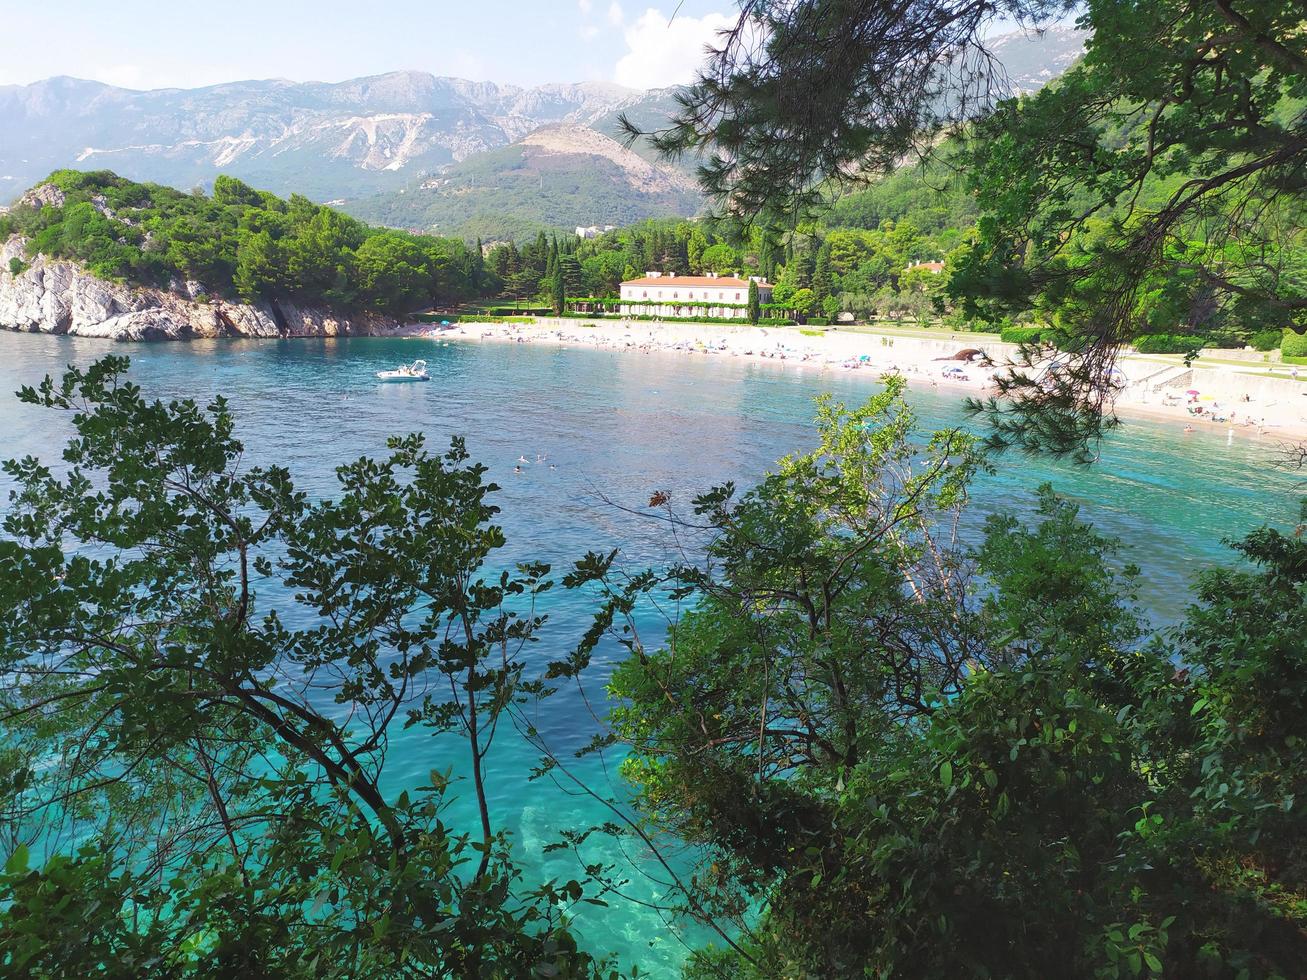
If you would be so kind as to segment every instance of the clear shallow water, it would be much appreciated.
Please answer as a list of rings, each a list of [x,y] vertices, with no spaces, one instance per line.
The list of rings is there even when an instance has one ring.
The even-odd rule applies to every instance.
[[[667,558],[667,542],[655,524],[638,520],[600,501],[598,494],[637,508],[656,490],[668,490],[680,501],[725,479],[747,487],[780,456],[812,443],[812,399],[823,390],[853,404],[879,389],[872,374],[813,371],[715,356],[623,353],[538,346],[373,339],[221,342],[136,346],[0,332],[0,458],[34,453],[54,463],[68,431],[57,415],[21,406],[8,394],[74,361],[82,366],[107,353],[130,355],[133,376],[150,396],[230,399],[250,464],[280,461],[312,495],[335,492],[334,466],[363,454],[383,455],[386,435],[421,430],[438,451],[452,434],[462,434],[502,488],[497,500],[509,542],[507,558],[551,561],[558,575],[586,550],[620,547],[629,566],[660,564]],[[1229,555],[1220,542],[1264,523],[1287,525],[1298,512],[1292,478],[1268,466],[1276,445],[1239,438],[1228,448],[1224,433],[1183,434],[1181,425],[1129,420],[1104,446],[1101,464],[1088,471],[1044,460],[1001,458],[997,475],[980,480],[969,526],[997,509],[1030,510],[1034,488],[1046,480],[1077,502],[1100,529],[1126,542],[1124,558],[1144,568],[1144,600],[1163,621],[1181,613],[1194,572]],[[560,785],[525,780],[538,754],[505,729],[490,759],[492,818],[512,833],[529,881],[581,874],[575,856],[540,852],[560,828],[585,827],[610,817],[599,804]],[[673,974],[687,947],[708,939],[701,931],[663,922],[654,912],[614,900],[611,909],[591,908],[577,924],[591,949],[612,952],[654,976]],[[463,766],[462,747],[409,731],[393,740],[386,771],[393,788],[424,782],[429,769]],[[564,754],[586,742],[595,729],[585,705],[572,691],[545,702],[535,723],[556,751]],[[568,650],[588,624],[588,601],[559,589],[550,594],[550,624],[532,653],[542,664]],[[909,395],[926,428],[966,423],[958,395],[926,390]],[[647,854],[609,850],[601,856],[628,865],[629,892],[647,900],[661,891]],[[427,385],[377,385],[372,373],[423,356],[437,380]],[[607,769],[593,756],[571,768],[603,795],[622,795],[610,755]],[[618,650],[607,649],[587,685],[596,694]],[[474,808],[469,790],[449,814],[472,827]],[[515,459],[546,454],[557,469],[531,463],[514,476]]]

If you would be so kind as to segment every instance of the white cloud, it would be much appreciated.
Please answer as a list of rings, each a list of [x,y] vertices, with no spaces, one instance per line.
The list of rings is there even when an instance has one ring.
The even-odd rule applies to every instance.
[[[582,15],[589,16],[592,10],[592,0],[578,0],[578,7]]]
[[[624,13],[620,3],[614,0],[608,7],[607,18],[611,26],[616,27],[621,26],[624,20]]]
[[[598,36],[600,29],[597,25],[590,24],[583,25],[579,32],[580,36],[584,40],[591,40]]]
[[[617,62],[614,78],[619,84],[642,89],[663,87],[691,82],[705,60],[704,46],[717,43],[717,32],[734,24],[733,19],[723,14],[710,13],[698,18],[678,15],[671,20],[659,10],[650,7],[624,30],[627,52]]]

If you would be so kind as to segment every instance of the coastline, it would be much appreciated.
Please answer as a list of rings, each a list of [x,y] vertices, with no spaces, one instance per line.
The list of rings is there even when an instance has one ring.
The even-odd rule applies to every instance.
[[[583,346],[632,354],[661,352],[700,356],[723,356],[807,370],[864,371],[878,376],[893,370],[905,375],[910,386],[947,390],[978,397],[991,393],[991,375],[1004,369],[1017,349],[1015,345],[981,341],[964,333],[929,338],[833,330],[814,335],[794,327],[763,328],[730,324],[568,320],[546,320],[532,325],[462,321],[448,327],[423,327],[410,335],[430,339]],[[1243,438],[1269,443],[1307,440],[1307,384],[1200,366],[1173,371],[1169,365],[1127,354],[1119,362],[1125,381],[1114,407],[1117,415],[1193,427],[1192,431]],[[991,370],[949,359],[966,348],[983,348],[995,363]],[[964,377],[943,375],[945,367],[961,367]],[[1191,390],[1215,394],[1189,396]]]

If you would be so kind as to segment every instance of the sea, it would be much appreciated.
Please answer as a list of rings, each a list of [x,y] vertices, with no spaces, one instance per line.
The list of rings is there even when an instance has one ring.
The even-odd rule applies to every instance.
[[[437,452],[456,434],[488,468],[508,540],[502,561],[549,561],[559,578],[585,552],[618,548],[625,569],[666,566],[678,553],[665,525],[636,514],[660,490],[685,511],[693,495],[728,480],[747,489],[781,457],[814,444],[814,399],[825,391],[853,406],[881,389],[874,374],[700,354],[627,352],[530,344],[378,338],[214,341],[144,345],[0,332],[0,459],[33,454],[55,464],[70,430],[64,416],[22,405],[11,395],[20,386],[109,354],[130,356],[130,375],[150,397],[230,400],[247,465],[280,462],[313,497],[333,495],[336,466],[363,455],[383,456],[388,435],[422,432]],[[1122,541],[1120,560],[1141,567],[1141,600],[1160,627],[1182,617],[1196,573],[1214,563],[1237,560],[1225,542],[1264,524],[1292,528],[1299,512],[1300,477],[1275,467],[1279,443],[1214,429],[1185,433],[1181,423],[1128,419],[1103,442],[1100,460],[1092,466],[1014,455],[995,458],[996,473],[979,477],[963,534],[975,536],[988,513],[1030,514],[1037,486],[1048,481],[1103,532]],[[593,836],[579,853],[544,850],[561,832],[611,820],[630,795],[618,771],[621,753],[573,757],[603,724],[606,676],[624,652],[614,643],[602,646],[582,692],[570,687],[533,710],[531,720],[569,775],[530,780],[541,753],[511,728],[500,733],[488,761],[491,819],[510,835],[526,884],[581,877],[583,861],[604,861],[623,884],[600,905],[581,905],[573,922],[585,946],[647,976],[675,976],[689,949],[714,941],[711,932],[655,909],[675,896],[666,871],[640,842]],[[385,773],[388,792],[424,784],[432,770],[464,771],[465,748],[414,729],[392,737]],[[594,598],[559,588],[548,594],[548,622],[529,656],[537,669],[571,649],[589,624]],[[955,392],[913,386],[907,396],[924,429],[977,426]],[[378,384],[374,372],[424,358],[434,379],[427,384]],[[476,812],[470,788],[463,782],[448,821],[472,830]],[[641,612],[645,643],[655,642],[665,622],[654,610]],[[278,604],[278,590],[265,584],[258,599],[263,610]],[[675,870],[685,866],[674,842],[662,842]],[[8,491],[0,476],[0,510]]]

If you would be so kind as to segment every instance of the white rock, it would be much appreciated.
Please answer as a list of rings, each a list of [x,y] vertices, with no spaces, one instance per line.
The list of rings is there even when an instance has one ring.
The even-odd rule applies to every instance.
[[[0,244],[0,329],[108,338],[125,341],[166,340],[218,337],[249,337],[254,338],[371,335],[395,332],[400,322],[374,314],[346,316],[324,308],[300,306],[289,302],[246,304],[210,297],[208,302],[198,302],[193,298],[206,292],[202,284],[195,282],[178,283],[177,291],[130,286],[98,279],[75,262],[39,255],[29,261],[25,256],[25,240],[17,234]],[[10,260],[16,258],[27,266],[16,276],[10,272]]]

